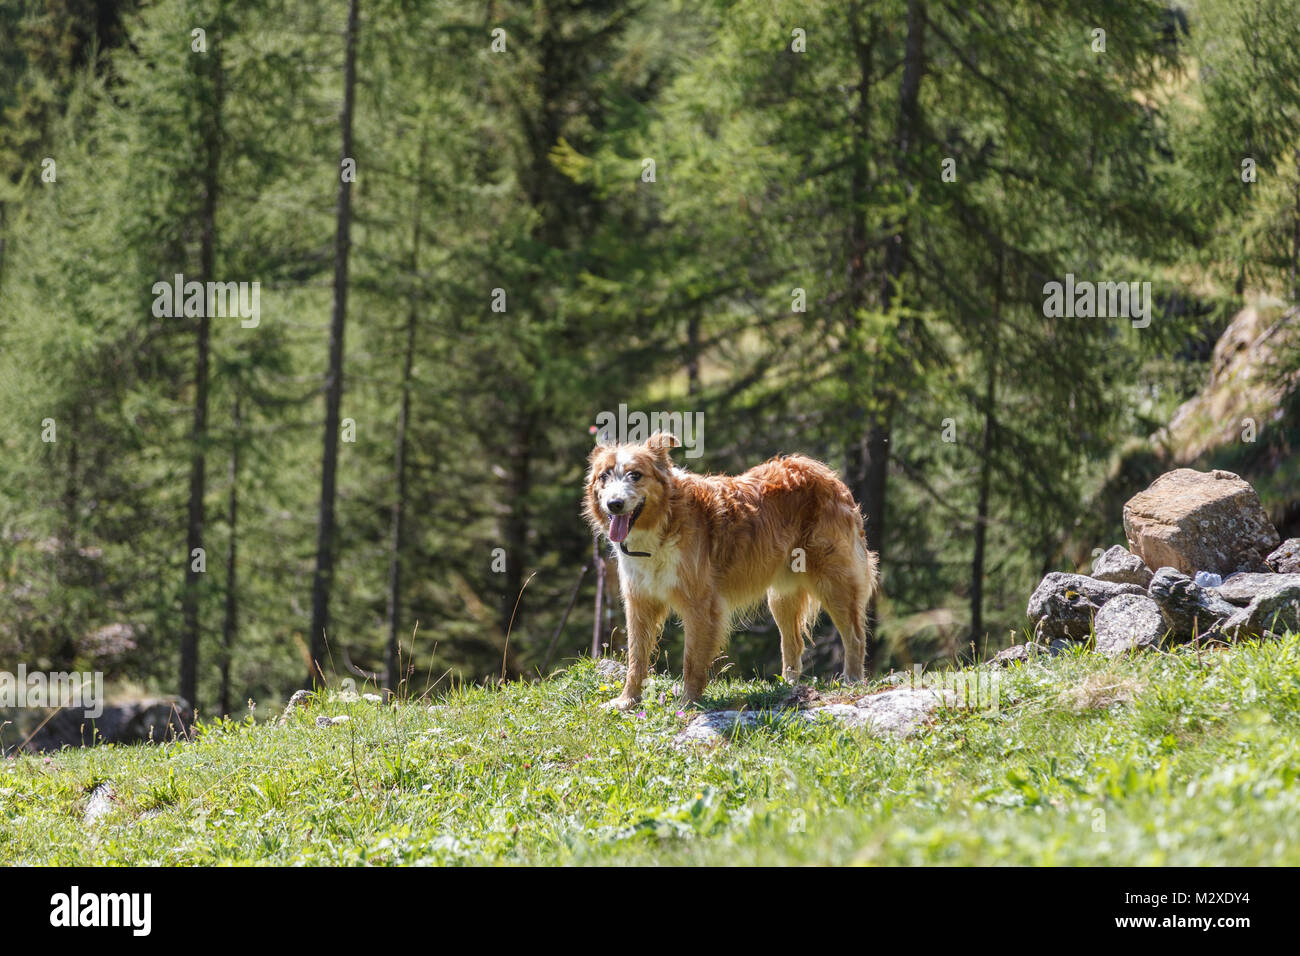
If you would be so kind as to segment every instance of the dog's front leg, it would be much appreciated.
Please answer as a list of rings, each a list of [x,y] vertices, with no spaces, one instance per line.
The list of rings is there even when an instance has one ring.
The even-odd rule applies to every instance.
[[[609,701],[605,706],[624,711],[632,707],[640,700],[643,682],[648,674],[650,659],[667,617],[667,605],[661,602],[630,594],[625,589],[624,596],[628,642],[628,671],[624,688],[620,696]]]
[[[708,669],[720,652],[725,641],[724,624],[722,607],[714,596],[710,595],[689,603],[689,609],[682,613],[685,630],[684,681],[684,696],[688,702],[695,702],[701,697],[708,681]]]

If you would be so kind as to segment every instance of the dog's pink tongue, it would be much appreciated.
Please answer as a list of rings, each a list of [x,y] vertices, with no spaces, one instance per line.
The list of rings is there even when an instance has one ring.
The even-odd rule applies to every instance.
[[[610,520],[609,537],[613,543],[622,543],[626,538],[630,530],[630,516],[626,514],[613,515]]]

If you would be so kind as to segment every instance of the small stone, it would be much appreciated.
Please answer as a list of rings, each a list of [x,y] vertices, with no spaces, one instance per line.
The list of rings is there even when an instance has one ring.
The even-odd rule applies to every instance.
[[[1285,541],[1265,558],[1266,565],[1274,572],[1287,574],[1300,573],[1300,538],[1290,538]]]
[[[339,715],[332,717],[320,715],[316,719],[316,726],[323,728],[348,722],[350,718],[346,715]]]
[[[1198,586],[1189,576],[1169,567],[1162,567],[1155,574],[1149,588],[1149,595],[1159,607],[1172,642],[1182,642],[1212,635],[1220,623],[1235,614],[1237,609],[1213,591]]]
[[[1239,610],[1222,624],[1221,630],[1228,637],[1235,640],[1266,636],[1270,631],[1277,635],[1287,631],[1300,632],[1300,583],[1294,582],[1295,575],[1277,575],[1281,580],[1274,586],[1257,594],[1246,607]]]
[[[1028,662],[1045,650],[1039,645],[1025,643],[1011,646],[1000,651],[988,662],[993,665],[1008,666],[1017,662]]]
[[[627,672],[627,666],[611,658],[602,658],[597,663],[595,668],[598,675],[608,680],[621,681],[625,679]]]
[[[1167,627],[1158,605],[1151,597],[1143,595],[1121,595],[1105,605],[1095,618],[1095,647],[1098,652],[1113,657],[1130,650],[1158,648],[1167,631]]]
[[[1097,580],[1121,584],[1133,584],[1145,589],[1150,583],[1152,572],[1141,558],[1122,546],[1114,545],[1098,558],[1093,567],[1091,576]]]
[[[672,745],[679,749],[701,744],[714,745],[724,742],[738,728],[752,727],[757,722],[757,714],[752,711],[728,710],[707,712],[696,717],[680,732],[673,738]]]
[[[1248,605],[1258,596],[1288,585],[1300,584],[1300,573],[1277,574],[1271,573],[1239,573],[1231,576],[1215,589],[1216,593],[1231,604],[1241,607]]]
[[[100,783],[90,794],[83,816],[83,824],[88,825],[95,823],[113,809],[116,801],[116,795],[110,783]]]
[[[280,726],[286,725],[295,709],[308,707],[315,695],[310,691],[301,689],[294,692],[289,699],[282,713],[277,722]]]
[[[1090,636],[1093,617],[1110,599],[1126,593],[1143,594],[1143,588],[1134,584],[1123,584],[1100,581],[1083,575],[1053,572],[1044,577],[1029,600],[1027,615],[1035,640],[1048,642],[1061,639],[1084,640]]]

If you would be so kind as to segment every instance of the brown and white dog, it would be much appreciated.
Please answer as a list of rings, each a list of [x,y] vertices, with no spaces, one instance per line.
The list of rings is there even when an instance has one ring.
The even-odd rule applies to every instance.
[[[626,614],[629,668],[623,693],[606,705],[623,710],[638,702],[654,649],[670,610],[680,614],[685,628],[684,687],[686,700],[698,700],[707,684],[709,668],[720,653],[735,619],[766,598],[781,635],[783,675],[790,682],[799,678],[805,635],[824,605],[843,640],[846,679],[862,680],[866,645],[866,608],[878,584],[877,556],[867,548],[863,518],[848,489],[828,466],[798,454],[770,460],[738,476],[691,474],[673,465],[668,452],[680,443],[671,434],[657,433],[644,443],[595,447],[589,459],[584,512],[592,527],[618,546],[619,575]]]

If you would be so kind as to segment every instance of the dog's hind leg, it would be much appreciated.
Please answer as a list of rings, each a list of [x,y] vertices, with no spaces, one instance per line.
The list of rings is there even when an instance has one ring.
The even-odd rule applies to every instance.
[[[773,590],[768,591],[768,604],[781,636],[782,662],[782,677],[791,683],[799,681],[802,670],[802,655],[805,645],[804,636],[817,609],[809,592],[801,590],[790,593],[779,593]]]
[[[844,654],[844,678],[850,682],[859,682],[863,680],[866,648],[866,600],[861,588],[849,582],[829,583],[821,597],[841,638]]]
[[[682,612],[685,633],[684,676],[684,696],[688,702],[697,701],[702,695],[708,680],[709,667],[721,651],[726,639],[726,623],[721,605],[711,596],[690,603]]]

